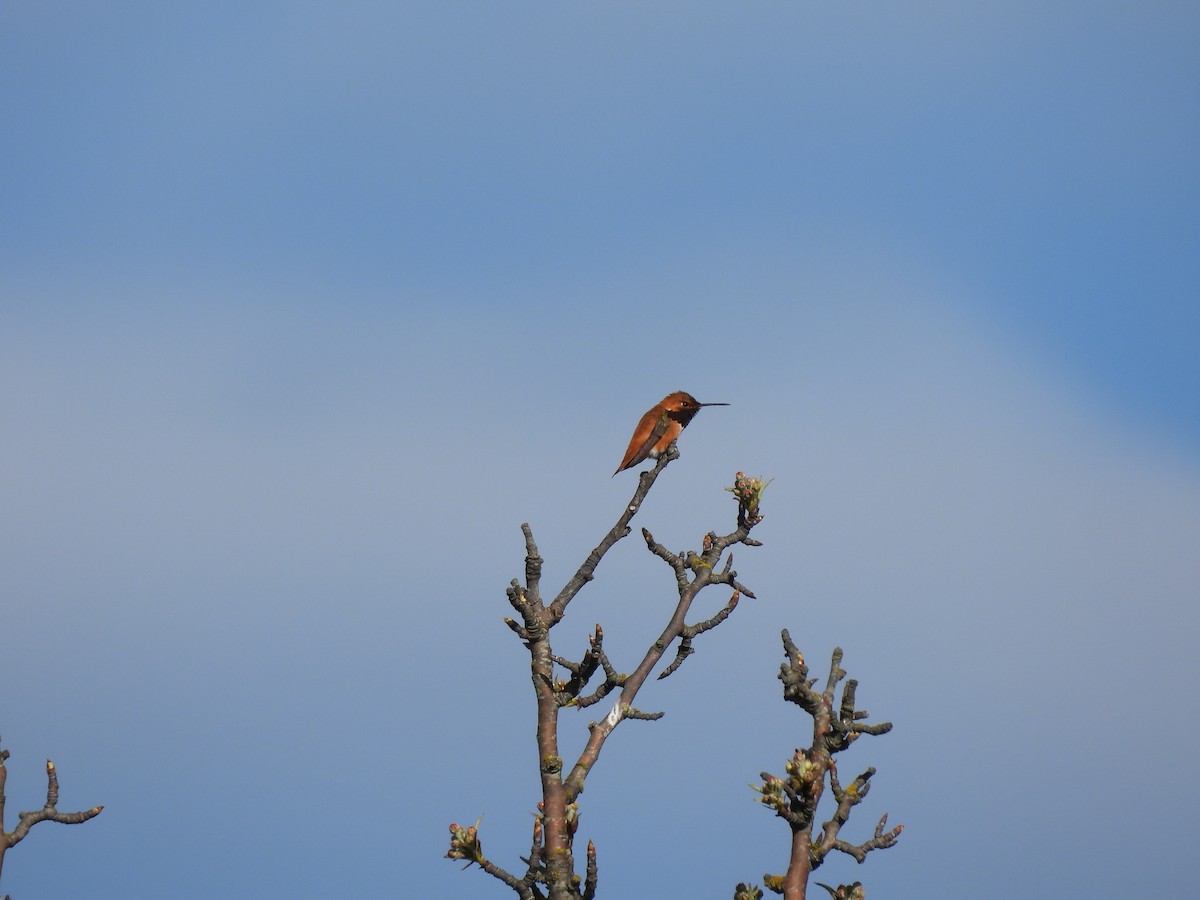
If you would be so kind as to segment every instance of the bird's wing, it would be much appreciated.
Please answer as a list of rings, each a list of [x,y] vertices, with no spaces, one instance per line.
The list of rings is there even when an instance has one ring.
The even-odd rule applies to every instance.
[[[646,459],[653,448],[664,436],[670,423],[670,419],[666,411],[662,410],[658,415],[654,421],[649,435],[640,449],[640,454],[642,460]]]
[[[617,473],[636,465],[648,458],[650,452],[656,444],[665,434],[670,421],[665,411],[657,411],[652,409],[645,414],[639,422]],[[638,441],[641,435],[646,435],[643,440]]]

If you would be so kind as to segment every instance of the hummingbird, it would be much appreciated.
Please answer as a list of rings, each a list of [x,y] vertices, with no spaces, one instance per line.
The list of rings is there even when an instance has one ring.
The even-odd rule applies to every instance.
[[[729,403],[701,403],[688,393],[677,391],[666,396],[643,415],[636,427],[622,462],[614,474],[634,466],[649,458],[657,459],[679,436],[701,407],[723,405]]]

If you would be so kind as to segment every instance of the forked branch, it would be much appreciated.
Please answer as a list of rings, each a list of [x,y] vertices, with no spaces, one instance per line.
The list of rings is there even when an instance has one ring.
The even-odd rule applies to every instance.
[[[5,788],[7,777],[7,770],[5,763],[9,757],[9,750],[0,748],[0,871],[2,871],[6,851],[24,839],[34,825],[47,821],[70,825],[83,823],[96,816],[103,810],[104,806],[98,806],[78,812],[65,813],[58,810],[59,786],[56,765],[50,760],[46,760],[47,786],[46,801],[42,809],[18,813],[18,824],[12,832],[8,832],[4,824],[5,812]]]

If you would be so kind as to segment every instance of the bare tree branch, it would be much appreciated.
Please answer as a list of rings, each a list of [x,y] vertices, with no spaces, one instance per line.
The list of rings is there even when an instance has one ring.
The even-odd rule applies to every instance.
[[[586,853],[586,864],[585,885],[582,900],[594,900],[598,881],[598,871],[596,850],[593,842],[589,840]]]
[[[631,500],[612,528],[590,554],[571,579],[563,588],[550,606],[550,611],[555,620],[561,619],[567,606],[583,586],[593,579],[595,570],[606,553],[621,539],[630,533],[629,523],[640,509],[643,501],[656,480],[668,464],[679,457],[678,449],[673,445],[666,452],[660,455],[655,466],[651,469],[640,473],[637,487]]]
[[[633,704],[650,673],[675,641],[680,641],[676,658],[664,674],[672,673],[693,650],[694,638],[724,622],[738,605],[739,595],[754,596],[737,582],[730,555],[723,568],[715,570],[726,550],[735,544],[759,545],[748,537],[751,530],[761,519],[756,510],[763,482],[751,479],[759,487],[752,515],[738,496],[738,527],[728,535],[705,534],[700,552],[672,553],[642,529],[648,549],[667,563],[674,573],[678,599],[667,624],[632,672],[618,674],[603,647],[603,631],[598,624],[582,657],[577,662],[553,652],[549,636],[583,586],[593,579],[600,561],[615,544],[631,532],[630,524],[662,470],[679,455],[672,444],[652,469],[641,473],[633,495],[613,526],[549,605],[541,597],[542,560],[529,524],[522,525],[526,551],[524,584],[514,578],[505,593],[518,617],[504,622],[524,643],[531,657],[531,680],[537,703],[537,742],[542,793],[527,871],[521,879],[488,862],[479,848],[477,831],[452,827],[450,858],[466,859],[514,889],[522,897],[541,897],[543,887],[552,900],[577,900],[594,897],[598,877],[594,846],[589,842],[584,880],[574,873],[573,844],[578,822],[578,799],[608,737],[623,719],[656,720],[663,712],[642,712]],[[607,717],[589,724],[589,738],[568,774],[558,748],[558,713],[563,707],[588,708],[615,692],[619,694]],[[698,593],[712,583],[734,586],[733,598],[716,615],[690,626],[685,619]],[[602,671],[604,679],[587,692]],[[557,678],[555,666],[567,674]]]
[[[660,681],[672,674],[694,650],[692,643],[694,637],[716,627],[728,617],[738,605],[741,592],[735,591],[727,605],[711,618],[698,623],[692,626],[685,626],[682,631],[676,657],[657,677]]]
[[[9,756],[8,749],[0,749],[0,871],[2,871],[6,851],[25,838],[32,827],[38,823],[47,821],[70,825],[83,823],[103,812],[104,806],[98,806],[79,812],[65,813],[58,810],[59,788],[57,769],[51,760],[46,760],[47,785],[46,802],[42,809],[33,811],[19,812],[17,827],[11,832],[6,831],[4,823],[5,804],[6,800],[4,791],[8,775],[5,763]]]
[[[835,702],[837,685],[848,675],[842,667],[843,651],[835,647],[824,689],[818,692],[803,655],[784,629],[782,639],[786,660],[779,673],[785,700],[796,704],[813,717],[813,738],[810,748],[797,750],[787,764],[785,779],[762,773],[763,785],[754,788],[760,793],[760,800],[788,823],[792,839],[787,873],[783,876],[765,875],[763,883],[789,900],[805,900],[808,878],[833,849],[849,854],[861,863],[869,852],[894,846],[904,828],[900,825],[885,833],[886,813],[875,829],[874,837],[860,844],[849,843],[838,836],[854,808],[866,798],[875,769],[870,767],[845,788],[841,784],[834,755],[843,751],[862,734],[884,734],[891,730],[891,723],[866,725],[867,711],[855,709],[858,683],[854,680],[845,682],[840,703]],[[836,804],[833,814],[814,835],[815,813],[827,781]],[[863,895],[860,883],[835,889],[822,885],[835,896],[861,899]]]
[[[675,573],[679,600],[669,622],[657,640],[651,644],[641,662],[625,679],[617,702],[608,716],[593,726],[586,745],[565,783],[568,797],[573,800],[582,792],[587,774],[595,763],[606,740],[633,706],[634,699],[648,676],[674,641],[684,636],[686,627],[685,618],[694,600],[701,590],[720,579],[714,577],[713,569],[726,548],[747,538],[755,520],[722,537],[706,535],[701,553],[674,554],[656,541],[648,530],[643,529],[643,536],[650,551],[664,560]],[[690,643],[682,655],[688,656],[692,650]]]

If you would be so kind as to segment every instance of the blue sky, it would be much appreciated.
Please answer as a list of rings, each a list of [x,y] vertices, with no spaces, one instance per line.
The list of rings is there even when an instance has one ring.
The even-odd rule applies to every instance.
[[[699,415],[637,521],[673,548],[733,526],[726,486],[737,469],[773,476],[759,550],[736,553],[740,578],[756,592],[674,677],[638,697],[664,720],[618,728],[584,794],[581,833],[599,846],[603,895],[721,896],[786,864],[786,833],[745,786],[805,742],[806,723],[778,698],[779,629],[787,627],[819,671],[839,644],[864,706],[896,731],[854,746],[842,771],[878,767],[872,794],[846,830],[864,840],[883,810],[908,827],[898,848],[820,870],[822,882],[862,880],[874,896],[1132,897],[1191,888],[1195,653],[1200,556],[1200,306],[1198,299],[1199,12],[1181,3],[950,4],[74,3],[8,4],[0,16],[0,367],[4,700],[9,812],[41,805],[45,756],[60,766],[64,809],[106,804],[104,815],[80,828],[39,827],[6,858],[3,890],[21,896],[504,896],[508,889],[444,860],[447,823],[484,817],[484,850],[504,866],[526,851],[536,782],[526,658],[504,625],[504,586],[522,570],[521,521],[533,524],[552,585],[566,579],[619,513],[636,479],[610,477],[640,412],[671,389],[733,404]],[[577,657],[596,621],[618,668],[632,668],[670,613],[671,574],[632,540],[617,546],[560,629],[558,652]],[[567,748],[581,744],[584,722],[564,719]]]

